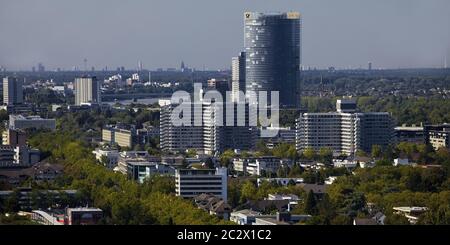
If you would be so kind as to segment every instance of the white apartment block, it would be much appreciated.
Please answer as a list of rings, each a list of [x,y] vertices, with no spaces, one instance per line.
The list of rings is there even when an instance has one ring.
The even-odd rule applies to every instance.
[[[344,153],[350,156],[360,149],[369,153],[373,145],[387,146],[394,140],[394,123],[390,114],[386,112],[376,112],[362,113],[356,112],[356,102],[352,101],[344,101],[338,100],[337,105],[337,112],[321,113],[302,113],[296,122],[296,146],[297,150],[303,150],[307,148],[312,148],[317,151],[323,148],[330,148],[336,154]]]
[[[245,173],[251,175],[255,175],[259,176],[263,174],[265,172],[276,172],[281,165],[281,159],[276,157],[268,156],[264,156],[266,157],[251,158],[247,158],[243,159],[242,158],[236,159],[233,160],[233,164],[234,168],[235,171]]]

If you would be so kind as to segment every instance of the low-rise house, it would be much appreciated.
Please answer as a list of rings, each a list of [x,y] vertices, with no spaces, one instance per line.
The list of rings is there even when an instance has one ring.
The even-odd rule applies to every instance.
[[[303,183],[304,179],[302,178],[258,178],[257,181],[258,186],[264,181],[270,182],[273,183],[275,182],[276,183],[279,185],[286,186],[290,184],[294,184],[294,185],[298,184]]]
[[[288,212],[277,212],[276,215],[272,215],[260,216],[255,217],[255,221],[252,225],[292,225],[309,219],[312,217],[309,215],[292,215]]]
[[[358,164],[356,161],[352,160],[345,159],[343,160],[337,159],[333,159],[333,164],[335,168],[339,168],[343,167],[344,168],[351,169],[355,168]]]
[[[353,221],[353,225],[378,225],[377,221],[371,218],[355,218]]]
[[[268,214],[272,213],[276,211],[281,212],[285,212],[289,210],[289,206],[290,200],[250,200],[245,204],[240,207],[240,208],[249,209],[259,212],[263,214]]]
[[[240,225],[250,225],[255,222],[255,219],[256,217],[261,215],[261,213],[250,209],[242,209],[244,210],[235,211],[230,214],[230,221],[232,221]]]
[[[392,165],[397,166],[402,166],[411,165],[411,163],[410,163],[408,158],[398,158],[394,159],[394,164]]]
[[[298,196],[293,194],[268,194],[268,197],[264,200],[288,200],[288,206],[287,211],[290,212],[297,204],[298,206],[298,201],[300,200]]]
[[[216,196],[212,194],[208,194],[204,193],[205,194],[201,194],[196,197],[194,197],[194,201],[197,206],[202,209],[208,212],[212,215],[216,215],[218,217],[223,219],[228,220],[230,219],[231,207],[230,205],[226,203],[223,199]]]
[[[311,190],[315,196],[320,199],[321,198],[323,197],[326,192],[326,190],[328,186],[327,185],[313,184],[309,184],[304,183],[297,185],[299,186],[307,193],[309,193]]]
[[[230,221],[232,221],[240,225],[288,225],[293,224],[310,219],[312,217],[309,215],[291,215],[290,213],[282,212],[278,212],[274,215],[264,215],[259,212],[249,209],[242,209],[244,210],[235,211],[231,213]]]
[[[326,185],[330,185],[334,183],[334,182],[337,178],[339,176],[330,176],[326,178],[324,182]]]

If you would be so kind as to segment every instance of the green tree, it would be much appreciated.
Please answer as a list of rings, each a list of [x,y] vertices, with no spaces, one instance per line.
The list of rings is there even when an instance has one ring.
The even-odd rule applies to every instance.
[[[315,159],[316,155],[316,153],[314,149],[312,148],[306,148],[303,152],[304,157],[307,159],[311,160]]]
[[[307,195],[305,203],[305,207],[304,209],[305,213],[312,215],[317,215],[318,212],[316,199],[311,189]]]
[[[382,149],[380,145],[372,145],[371,156],[374,158],[380,158],[382,154]]]

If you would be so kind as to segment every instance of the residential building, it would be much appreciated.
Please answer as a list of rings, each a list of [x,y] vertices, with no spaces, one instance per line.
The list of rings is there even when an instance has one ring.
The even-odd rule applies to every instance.
[[[227,202],[227,168],[217,168],[215,169],[177,169],[175,175],[176,195],[186,198],[192,198],[199,195],[204,193],[208,194],[212,194],[218,197]]]
[[[307,193],[308,193],[311,191],[319,199],[323,197],[326,192],[326,190],[328,187],[327,185],[315,184],[310,184],[302,183],[297,185]]]
[[[425,138],[425,142],[428,144],[432,145],[435,150],[437,150],[441,147],[447,148],[450,149],[450,124],[444,123],[446,124],[434,125],[425,125],[424,130]]]
[[[15,77],[4,77],[3,80],[3,104],[7,105],[11,105],[22,104],[23,102],[23,81]]]
[[[258,178],[257,181],[258,186],[264,181],[270,182],[272,183],[274,182],[278,184],[278,185],[287,186],[290,184],[296,185],[297,184],[303,183],[304,179],[302,178]]]
[[[276,215],[272,215],[258,216],[255,217],[255,222],[251,225],[292,225],[309,219],[312,217],[309,215],[292,215],[288,212],[277,212]]]
[[[24,129],[42,129],[55,130],[56,128],[56,120],[54,119],[44,119],[39,116],[33,116],[13,115],[9,115],[9,128],[13,130]]]
[[[98,81],[96,77],[83,77],[79,78],[75,78],[75,84],[74,82],[75,90],[75,105],[90,104],[100,104],[101,100],[100,81]]]
[[[229,220],[231,211],[231,206],[228,204],[222,199],[212,194],[208,194],[204,193],[194,197],[194,201],[197,206],[198,207],[208,212],[212,215],[216,215],[216,216],[225,220]]]
[[[259,176],[263,175],[268,172],[275,173],[281,165],[281,159],[277,157],[267,156],[255,158],[241,158],[233,159],[234,170],[238,172],[242,172],[251,175],[255,175]]]
[[[97,160],[98,161],[106,165],[104,166],[111,170],[114,169],[118,164],[119,154],[118,150],[114,149],[107,149],[97,148],[92,152],[95,156]]]
[[[249,96],[248,92],[251,91],[256,93],[260,91],[278,91],[281,106],[300,107],[300,68],[301,60],[300,37],[300,30],[301,26],[300,15],[298,12],[292,12],[276,14],[268,14],[252,12],[244,12],[244,39],[246,67],[245,77],[246,89],[246,96]]]
[[[253,149],[256,143],[258,135],[257,127],[250,126],[251,117],[249,111],[250,111],[248,103],[230,103],[210,102],[202,101],[204,102],[192,103],[190,108],[191,120],[189,125],[175,126],[171,119],[173,109],[179,104],[169,104],[161,108],[160,137],[161,146],[164,151],[173,152],[183,152],[189,149],[194,149],[200,152],[213,155],[217,152],[222,152],[228,149],[233,149],[248,150]],[[194,118],[202,118],[200,125],[195,124]],[[245,113],[238,113],[242,111]]]
[[[354,155],[359,149],[369,153],[373,145],[378,145],[385,147],[392,143],[394,138],[394,122],[392,116],[386,112],[367,112],[363,113],[355,111],[356,105],[356,100],[338,100],[337,105],[337,112],[321,113],[302,113],[296,123],[296,148],[300,151],[310,147],[317,151],[323,148],[329,148],[336,154],[341,154]]]
[[[242,209],[244,210],[235,211],[230,214],[230,221],[232,221],[240,225],[253,225],[251,224],[255,222],[255,219],[256,217],[261,215],[261,213],[250,209]]]
[[[204,153],[213,155],[217,153],[223,152],[228,149],[250,150],[254,148],[259,134],[257,127],[250,126],[251,119],[250,112],[250,108],[248,103],[219,103],[203,102],[203,133]],[[239,113],[241,109],[243,113]]]
[[[162,151],[171,152],[183,152],[189,149],[194,149],[198,151],[203,151],[204,146],[203,141],[203,126],[194,126],[194,113],[198,114],[197,116],[201,117],[201,110],[199,115],[196,110],[191,109],[191,118],[190,125],[175,126],[172,122],[171,117],[173,109],[177,107],[180,104],[167,103],[166,101],[166,105],[161,107],[160,118],[160,143]],[[193,103],[191,108],[194,108],[194,103]]]

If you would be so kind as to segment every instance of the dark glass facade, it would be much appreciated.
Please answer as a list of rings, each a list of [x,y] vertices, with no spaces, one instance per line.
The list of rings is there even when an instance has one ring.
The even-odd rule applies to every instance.
[[[299,107],[300,103],[300,57],[301,53],[300,46],[300,29],[301,27],[300,14],[296,12],[291,12],[279,14],[265,14],[252,12],[248,12],[244,14],[245,27],[244,34],[246,58],[246,92],[251,91],[267,91],[269,96],[271,91],[279,91],[280,105],[287,107]]]

